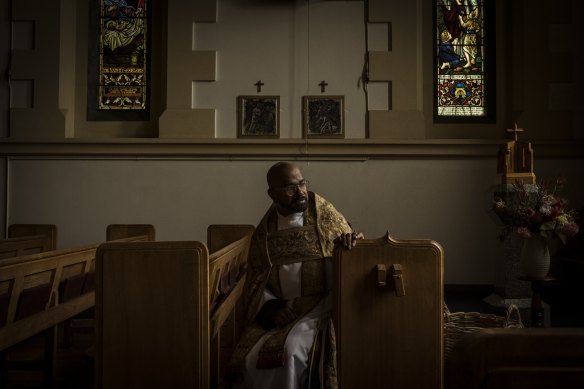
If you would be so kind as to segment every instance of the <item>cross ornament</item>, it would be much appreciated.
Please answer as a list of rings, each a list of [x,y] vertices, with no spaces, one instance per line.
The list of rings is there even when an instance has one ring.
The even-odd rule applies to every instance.
[[[261,89],[264,84],[264,83],[261,82],[261,80],[259,80],[253,85],[257,87],[257,91],[258,93],[261,92]]]
[[[318,84],[321,88],[321,93],[324,93],[325,91],[325,87],[328,86],[328,83],[327,83],[323,80]]]
[[[514,141],[517,141],[519,133],[525,132],[523,128],[518,128],[517,124],[516,122],[514,128],[508,129],[506,129],[507,134],[508,133],[512,133]]]

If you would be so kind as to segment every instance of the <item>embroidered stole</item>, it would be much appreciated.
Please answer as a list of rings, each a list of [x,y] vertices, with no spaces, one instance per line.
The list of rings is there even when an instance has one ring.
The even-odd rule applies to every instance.
[[[317,306],[326,293],[325,262],[315,224],[301,227],[291,228],[269,233],[266,240],[268,255],[273,267],[266,285],[278,298],[282,298],[282,294],[278,270],[280,266],[295,263],[302,262],[301,275],[301,287],[302,295],[293,300],[291,310],[300,318],[304,316]],[[297,322],[297,320],[274,332],[263,345],[259,352],[257,365],[257,369],[267,369],[284,366],[284,347],[288,334]],[[234,351],[233,363],[243,362],[247,353],[266,332],[256,323],[247,328]]]

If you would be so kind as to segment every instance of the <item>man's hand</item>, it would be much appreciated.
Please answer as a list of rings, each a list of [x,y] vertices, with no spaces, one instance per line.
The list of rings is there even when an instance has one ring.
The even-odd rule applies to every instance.
[[[356,245],[356,241],[359,239],[364,239],[364,237],[363,233],[359,232],[359,233],[354,232],[352,233],[348,233],[342,234],[337,238],[335,239],[335,243],[339,243],[342,247],[349,250]]]
[[[296,320],[297,316],[293,311],[286,307],[285,307],[274,312],[272,317],[274,322],[279,328],[283,328],[287,325]]]

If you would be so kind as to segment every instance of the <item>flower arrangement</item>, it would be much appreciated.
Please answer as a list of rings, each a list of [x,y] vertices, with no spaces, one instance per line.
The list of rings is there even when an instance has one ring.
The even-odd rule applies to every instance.
[[[548,186],[543,182],[531,186],[519,181],[512,184],[515,194],[506,202],[500,197],[495,197],[493,204],[493,209],[504,225],[500,238],[503,239],[510,234],[514,233],[521,238],[527,238],[536,234],[549,238],[555,235],[565,244],[568,237],[578,234],[579,228],[575,221],[577,215],[576,211],[566,209],[567,200],[557,194],[563,187],[565,183],[565,178],[558,178],[552,189],[548,191]]]

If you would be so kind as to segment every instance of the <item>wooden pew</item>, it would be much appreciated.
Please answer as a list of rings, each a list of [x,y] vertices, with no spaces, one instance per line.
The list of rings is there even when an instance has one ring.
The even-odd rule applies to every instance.
[[[367,388],[438,389],[442,386],[443,282],[443,250],[439,244],[430,240],[395,240],[389,234],[379,239],[361,240],[350,250],[335,247],[333,264],[332,315],[337,336],[338,388],[347,389],[361,387]]]
[[[8,230],[8,239],[0,240],[0,264],[4,258],[8,258],[55,250],[57,245],[57,226],[49,224],[12,224]]]
[[[22,341],[44,332],[47,338],[45,354],[45,375],[47,384],[51,382],[56,344],[56,325],[65,321],[93,306],[95,301],[94,284],[95,255],[98,244],[78,248],[57,250],[5,259],[0,262],[0,354],[2,365],[2,377],[6,375],[6,350]],[[147,233],[142,235],[120,239],[126,242],[145,241],[154,235]]]
[[[149,224],[109,224],[106,229],[106,241],[132,242],[137,241],[155,241],[155,229],[153,225]],[[95,316],[93,311],[88,314],[81,314],[67,320],[63,323],[63,346],[66,347],[70,346],[72,341],[71,339],[74,333],[95,333]],[[95,271],[93,262],[91,272],[87,274],[87,279],[84,283],[92,290],[94,290],[95,280]]]
[[[237,303],[241,295],[244,283],[247,257],[239,257],[239,264],[229,260],[225,255],[222,259],[210,263],[210,278],[214,283],[210,288],[211,294],[210,298],[211,304],[210,309],[212,328],[212,333],[210,353],[210,377],[212,377],[211,387],[225,387],[227,369],[220,368],[227,365],[242,331],[244,326],[245,314],[245,307]],[[207,230],[207,245],[210,253],[220,256],[220,251],[230,244],[247,236],[251,236],[255,228],[253,225],[224,225],[210,225]],[[214,305],[221,305],[221,310],[214,309]],[[241,263],[242,259],[245,263]]]
[[[97,282],[96,287],[97,336],[96,351],[96,374],[97,388],[160,387],[201,388],[216,387],[218,379],[210,369],[211,340],[228,318],[243,284],[243,278],[240,274],[246,261],[253,226],[242,226],[243,232],[233,232],[239,229],[224,226],[225,236],[221,236],[222,227],[218,226],[209,229],[209,243],[215,250],[210,256],[207,246],[201,242],[184,242],[105,243],[99,247],[96,259]],[[238,282],[227,286],[230,276]],[[227,244],[232,238],[237,241]]]
[[[507,329],[500,328],[496,329],[484,329],[476,333],[465,335],[453,348],[445,368],[445,389],[511,389],[584,388],[584,329],[556,328],[539,328]]]
[[[145,235],[147,236],[147,241],[155,241],[155,230],[153,226],[149,224],[109,224],[106,229],[106,241],[110,241],[117,240],[134,237]]]

